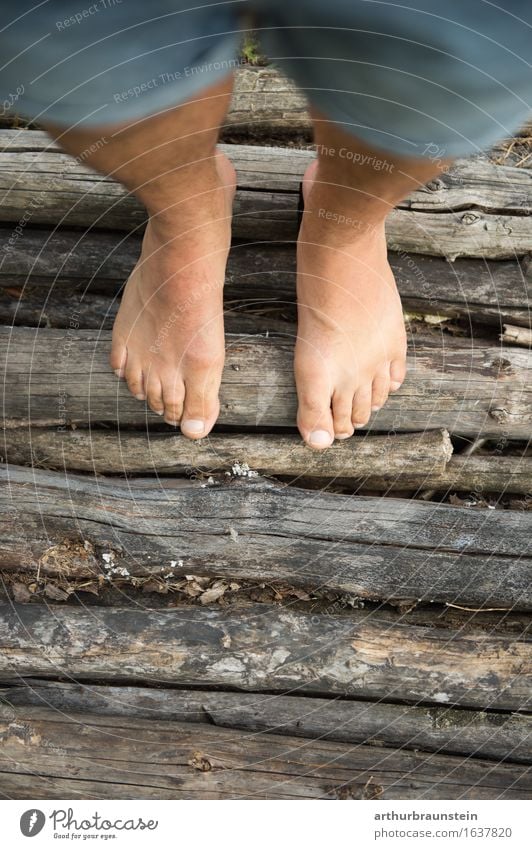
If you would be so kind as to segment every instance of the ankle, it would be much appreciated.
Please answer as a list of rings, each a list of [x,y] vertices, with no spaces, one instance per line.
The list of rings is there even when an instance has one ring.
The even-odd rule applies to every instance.
[[[305,208],[302,224],[302,231],[305,237],[312,239],[313,234],[329,244],[342,244],[374,238],[378,241],[382,236],[387,215],[391,210],[390,205],[378,197],[372,196],[356,187],[340,184],[339,178],[320,169],[319,163],[305,198]]]

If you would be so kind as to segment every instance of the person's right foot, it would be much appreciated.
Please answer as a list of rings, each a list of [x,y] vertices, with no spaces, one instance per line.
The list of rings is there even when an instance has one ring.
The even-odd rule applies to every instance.
[[[174,425],[180,424],[182,432],[189,438],[200,438],[208,434],[215,422],[219,411],[218,393],[224,361],[223,288],[226,262],[230,244],[231,212],[235,186],[235,169],[224,155],[217,154],[194,180],[194,191],[170,210],[151,217],[144,237],[141,256],[128,281],[114,326],[110,363],[118,377],[125,377],[130,391],[138,399],[147,401],[152,410]]]

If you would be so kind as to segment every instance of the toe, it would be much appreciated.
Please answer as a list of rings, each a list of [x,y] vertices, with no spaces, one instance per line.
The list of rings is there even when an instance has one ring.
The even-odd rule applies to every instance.
[[[396,359],[391,362],[390,369],[390,391],[396,391],[400,387],[404,380],[406,375],[406,363],[404,358]]]
[[[130,393],[138,400],[146,400],[144,385],[142,369],[139,362],[133,359],[133,357],[129,356],[125,370],[125,377]]]
[[[110,365],[117,377],[123,378],[124,377],[127,361],[127,347],[121,342],[113,340],[112,346],[109,358]]]
[[[164,414],[164,419],[167,423],[175,426],[179,425],[182,418],[185,393],[185,388],[183,382],[174,380],[165,382],[164,379],[162,383]]]
[[[219,402],[218,398],[219,380],[214,374],[191,374],[185,381],[185,398],[184,409],[181,424],[181,429],[184,435],[192,439],[198,439],[207,435],[213,427],[219,412]]]
[[[330,446],[334,439],[334,426],[331,408],[331,394],[329,388],[326,384],[320,386],[317,380],[306,383],[301,387],[301,380],[297,381],[299,402],[297,418],[297,424],[304,441],[313,449],[322,450]]]
[[[335,392],[333,395],[332,404],[334,431],[335,439],[346,439],[353,435],[352,413],[353,397],[353,392],[347,390],[342,392]]]
[[[371,408],[373,412],[377,411],[385,404],[389,394],[390,386],[390,375],[389,364],[385,364],[387,365],[375,375],[372,385],[372,393]]]
[[[164,412],[164,406],[161,380],[156,376],[150,373],[146,380],[146,390],[147,402],[151,410],[161,416]]]
[[[363,427],[368,421],[371,415],[372,393],[372,384],[368,383],[358,389],[354,397],[352,411],[352,423],[355,428]]]

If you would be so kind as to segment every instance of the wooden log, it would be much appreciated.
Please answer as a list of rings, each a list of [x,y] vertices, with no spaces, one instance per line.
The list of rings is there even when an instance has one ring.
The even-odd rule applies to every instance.
[[[154,434],[147,437],[145,433],[106,431],[58,431],[54,429],[35,430],[30,434],[26,428],[16,428],[5,431],[4,448],[4,461],[13,464],[94,472],[101,474],[189,474],[195,470],[208,472],[223,471],[230,472],[233,465],[246,466],[265,475],[287,475],[326,478],[340,477],[363,481],[367,478],[392,480],[406,474],[410,489],[414,478],[421,487],[430,474],[440,477],[452,453],[452,444],[446,431],[440,430],[414,434],[399,434],[395,436],[371,436],[358,440],[338,441],[328,453],[310,452],[299,437],[287,435],[214,434],[206,440],[193,441],[169,434]]]
[[[482,159],[458,163],[452,171],[415,192],[392,212],[387,221],[387,238],[391,249],[455,258],[463,256],[499,259],[524,255],[532,251],[532,233],[526,216],[532,209],[532,175],[524,169],[493,165]],[[40,131],[2,130],[0,134],[0,190],[4,192],[0,221],[11,222],[68,226],[99,227],[136,231],[145,224],[146,211],[123,187],[107,177],[97,174],[64,153]],[[234,204],[233,235],[237,238],[281,241],[295,240],[298,229],[298,189],[305,169],[314,156],[311,152],[280,148],[231,145],[221,147],[230,154],[237,171],[237,191]],[[16,228],[12,235],[11,250],[20,239]],[[323,215],[334,214],[334,210],[323,210]]]
[[[532,346],[532,329],[508,325],[504,325],[503,332],[500,336],[500,340],[504,342],[525,347],[530,349]]]
[[[261,604],[230,610],[189,607],[153,611],[125,608],[99,607],[97,616],[88,608],[31,604],[0,605],[0,680],[16,676],[57,677],[121,683],[170,683],[184,687],[217,687],[252,691],[351,696],[361,699],[434,703],[486,709],[525,710],[532,704],[530,646],[523,640],[478,631],[468,632],[378,622],[378,614],[370,617],[353,612],[350,616],[297,614],[281,608]]]
[[[331,699],[195,690],[183,690],[59,682],[29,679],[14,681],[12,686],[0,690],[2,703],[16,706],[47,707],[66,715],[74,712],[127,718],[215,724],[217,726],[261,733],[271,733],[354,744],[363,744],[465,755],[507,762],[532,763],[532,716],[516,713],[501,713],[441,707],[427,707]]]
[[[493,164],[485,155],[470,159],[456,160],[450,169],[428,184],[417,189],[406,199],[399,204],[399,208],[438,212],[470,210],[473,205],[499,212],[512,212],[526,216],[532,211],[532,174],[525,169]],[[230,144],[220,146],[224,153],[230,155],[237,171],[237,185],[244,190],[276,191],[280,189],[297,194],[304,172],[315,156],[312,150],[281,147]],[[35,173],[54,174],[59,181],[72,179],[76,175],[83,181],[90,177],[107,186],[116,184],[110,178],[97,174],[74,158],[63,152],[59,144],[51,140],[44,131],[1,130],[0,135],[0,173],[6,173],[10,163],[12,175],[20,176],[24,180],[31,176],[25,172],[30,167]],[[8,200],[8,209],[16,209],[15,198]],[[12,187],[15,192],[23,191],[23,184]],[[16,222],[16,217],[1,219]],[[7,209],[1,213],[7,216]]]
[[[75,798],[101,787],[98,798],[252,799],[454,799],[522,799],[530,797],[532,786],[526,767],[444,755],[415,753],[368,746],[352,747],[329,741],[311,741],[271,734],[265,736],[196,724],[102,717],[91,713],[60,717],[52,710],[30,707],[14,709],[0,708],[3,793],[13,798],[42,798],[54,798],[62,787],[61,798]]]
[[[210,485],[196,481],[154,479],[129,481],[90,478],[9,466],[0,470],[5,492],[0,502],[1,538],[0,564],[5,570],[30,576],[57,577],[67,580],[110,578],[131,582],[134,577],[151,576],[171,582],[190,574],[293,586],[309,590],[347,592],[364,599],[428,601],[465,605],[473,608],[532,609],[529,546],[532,517],[523,511],[476,511],[436,503],[310,492],[259,481],[234,481],[225,485]]]
[[[481,498],[484,494],[495,493],[499,494],[512,493],[530,494],[532,490],[532,456],[513,456],[479,455],[468,457],[455,455],[441,473],[427,475],[423,487],[443,492],[470,492],[475,499]]]
[[[83,329],[112,329],[120,303],[120,296],[83,291],[83,287],[67,287],[53,284],[49,291],[43,286],[15,288],[0,287],[0,324],[11,326],[24,326],[58,328],[69,328],[78,326]],[[224,324],[226,333],[251,335],[262,334],[275,334],[293,338],[296,334],[296,326],[294,322],[271,316],[268,311],[253,312],[246,310],[244,304],[226,301],[224,313]]]
[[[265,475],[338,481],[372,490],[391,492],[410,491],[422,488],[440,492],[493,493],[532,493],[532,458],[527,456],[479,455],[470,457],[451,454],[452,447],[446,432],[441,430],[391,436],[371,435],[345,442],[337,442],[328,453],[310,453],[298,437],[290,435],[256,434],[212,434],[207,441],[191,442],[180,435],[104,430],[72,430],[10,428],[5,431],[0,455],[5,462],[18,465],[35,465],[40,468],[65,469],[103,474],[140,474],[189,475],[197,471],[209,473],[230,471],[235,462]]]
[[[504,436],[508,438],[529,438],[532,419],[532,352],[514,348],[491,348],[479,345],[458,347],[420,347],[409,356],[409,373],[404,384],[371,419],[368,428],[374,431],[416,431],[441,428],[467,436]],[[160,422],[160,418],[132,397],[123,381],[118,381],[108,365],[110,335],[107,331],[79,330],[71,327],[65,330],[22,328],[0,328],[0,360],[4,377],[3,416],[6,427],[25,426],[29,421],[34,426],[92,425],[103,421],[145,427],[147,422]],[[264,426],[293,426],[296,418],[296,393],[293,377],[292,344],[282,339],[227,335],[226,340],[226,364],[222,378],[220,424]]]
[[[312,128],[305,93],[296,84],[272,67],[249,67],[237,69],[231,104],[222,129],[222,136],[243,133],[248,137],[258,139],[303,136],[311,140]]]
[[[92,307],[84,287],[114,296],[131,271],[140,253],[140,236],[108,232],[82,232],[67,230],[36,230],[28,227],[12,252],[8,250],[11,230],[0,230],[0,252],[3,256],[0,268],[0,286],[14,287],[45,286],[47,291],[46,313],[50,307],[50,298],[63,298],[66,304],[77,297],[86,322],[94,315],[94,326],[102,326],[107,315],[111,316],[117,303]],[[532,298],[532,276],[527,275],[527,265],[516,261],[486,261],[463,259],[451,263],[439,258],[401,253],[390,253],[390,259],[405,309],[409,312],[462,318],[502,328],[502,323],[530,326],[530,302]],[[257,302],[263,301],[280,305],[295,303],[295,250],[293,245],[234,244],[229,257],[226,278],[226,298]],[[55,287],[70,286],[73,292],[69,298]],[[7,311],[5,320],[10,321]]]

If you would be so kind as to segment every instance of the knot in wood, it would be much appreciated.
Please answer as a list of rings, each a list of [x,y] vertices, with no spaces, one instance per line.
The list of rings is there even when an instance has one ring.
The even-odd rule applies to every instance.
[[[461,223],[466,225],[470,225],[480,220],[481,216],[475,213],[471,212],[465,212],[461,219]]]
[[[198,771],[207,772],[212,770],[212,765],[208,758],[200,752],[195,752],[188,762],[189,765]]]
[[[513,373],[513,370],[511,361],[505,358],[501,357],[493,360],[491,364],[491,368],[498,373],[504,372],[507,374]]]
[[[503,408],[495,408],[489,411],[489,416],[494,419],[497,423],[501,424],[506,422],[509,418],[509,414],[507,410]]]

